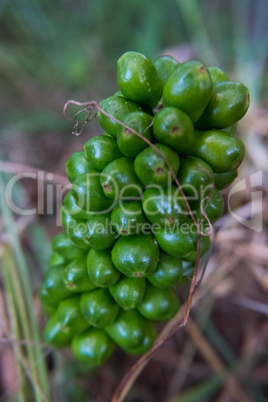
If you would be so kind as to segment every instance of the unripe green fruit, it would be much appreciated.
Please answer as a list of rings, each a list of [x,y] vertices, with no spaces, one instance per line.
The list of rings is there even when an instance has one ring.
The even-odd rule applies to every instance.
[[[76,205],[80,208],[89,212],[96,212],[105,211],[112,207],[112,201],[107,199],[104,194],[102,188],[100,184],[100,177],[101,173],[97,171],[91,173],[82,175],[77,177],[72,186],[71,193],[74,198]]]
[[[65,228],[67,233],[74,244],[78,247],[86,251],[89,251],[90,246],[89,245],[85,240],[84,236],[87,232],[87,221],[75,221],[71,218],[68,223],[68,226]]]
[[[95,170],[93,168],[87,159],[86,159],[84,151],[78,151],[71,155],[71,157],[69,158],[65,164],[66,166],[66,172],[68,179],[71,183],[79,176],[83,174],[91,172]]]
[[[238,82],[226,81],[228,82],[221,82],[213,86],[213,92],[208,104],[201,118],[196,123],[196,128],[205,130],[216,129],[222,129],[230,126],[234,124],[242,118],[248,110],[250,99],[248,88]]]
[[[223,70],[217,67],[211,66],[213,67],[208,67],[208,69],[213,85],[215,85],[221,82],[224,82],[229,81],[229,78]]]
[[[188,213],[187,207],[182,195],[179,189],[173,185],[164,189],[160,188],[150,188],[146,189],[143,195],[142,201],[143,209],[149,221],[153,224],[157,225],[164,226],[175,223],[180,224],[185,221]]]
[[[92,290],[96,288],[96,287],[90,280],[88,275],[87,268],[86,258],[80,258],[74,260],[69,263],[65,269],[64,280],[66,286],[70,292],[75,293],[79,293]]]
[[[54,252],[56,252],[63,257],[66,261],[70,261],[73,259],[81,257],[85,255],[85,250],[76,247],[67,234],[63,233],[56,235],[52,241],[52,248]]]
[[[83,293],[81,297],[80,305],[82,314],[89,324],[95,327],[103,328],[113,323],[117,315],[119,310],[119,306],[113,299],[107,289],[97,289],[87,293]]]
[[[201,238],[200,247],[200,251],[199,256],[201,257],[209,250],[210,246],[210,237],[206,235],[202,235]],[[194,262],[196,261],[197,253],[197,247],[198,237],[196,232],[193,236],[194,248],[196,250],[189,255],[184,257],[184,260],[187,261]]]
[[[184,111],[191,119],[193,123],[199,119],[204,111],[208,103],[212,93],[212,82],[208,70],[204,65],[197,61],[188,61],[181,64],[172,72],[164,86],[163,93],[164,107],[171,106],[176,107]]]
[[[119,148],[123,155],[130,157],[134,157],[140,152],[144,149],[148,147],[148,144],[136,134],[131,132],[128,128],[121,126],[118,131],[117,138],[117,143]],[[152,141],[153,136],[152,133],[152,129],[150,126],[152,122],[152,117],[144,112],[132,112],[124,117],[122,122],[129,127],[137,132],[150,141]]]
[[[159,254],[159,249],[154,238],[151,234],[141,234],[127,237],[120,237],[112,249],[112,259],[114,264],[117,269],[129,278],[142,277],[146,277],[154,272],[157,265]]]
[[[202,199],[207,196],[211,194],[214,188],[214,178],[213,171],[209,165],[203,160],[196,157],[190,156],[184,157],[186,158],[181,158],[181,163],[179,171],[177,177],[185,195],[190,199]]]
[[[73,334],[70,328],[64,325],[58,321],[58,318],[56,312],[49,320],[46,324],[44,332],[44,338],[45,342],[57,347],[64,347],[70,345],[73,335]]]
[[[158,289],[151,285],[152,284],[147,284],[144,297],[142,302],[137,308],[141,315],[143,315],[146,319],[156,321],[167,321],[174,316],[177,312],[179,308],[179,301],[176,295],[172,290],[168,289]]]
[[[170,56],[159,56],[154,62],[155,67],[157,71],[157,73],[162,82],[163,87],[172,72],[179,64],[179,62],[172,57]]]
[[[69,191],[65,196],[63,200],[63,206],[64,212],[69,214],[73,219],[78,220],[87,220],[90,215],[90,213],[80,208],[76,205],[75,200],[72,194],[71,195],[71,191]]]
[[[52,267],[60,265],[63,265],[67,262],[66,261],[63,256],[62,256],[58,253],[53,251],[50,257],[49,264],[50,267]]]
[[[118,85],[122,93],[129,99],[151,108],[155,106],[160,98],[162,93],[162,83],[157,74],[156,68],[151,60],[142,54],[137,52],[125,52],[119,59],[117,63],[117,79]]]
[[[90,366],[98,366],[102,364],[110,357],[113,352],[114,348],[114,344],[109,338],[104,330],[99,329],[95,328],[90,328],[90,329],[74,338],[72,344],[72,350],[75,357],[80,361]]]
[[[115,138],[105,135],[100,135],[102,136],[93,137],[84,145],[85,155],[87,159],[95,170],[101,171],[111,162],[115,159],[119,158],[123,156],[119,149]]]
[[[218,220],[223,215],[224,211],[224,201],[221,195],[217,189],[215,188],[210,199],[205,199],[202,203],[202,208],[208,218],[210,223],[212,224]],[[195,216],[198,222],[203,218],[203,227],[207,225],[207,220],[203,215],[201,208],[201,201],[203,200],[197,200],[199,201],[190,202],[190,205],[191,209]]]
[[[111,256],[111,250],[99,250],[91,249],[87,257],[87,265],[88,275],[92,283],[98,287],[108,287],[114,285],[118,281],[120,277],[120,273],[115,267],[112,261]]]
[[[191,152],[194,139],[194,129],[193,124],[190,118],[186,113],[179,109],[175,107],[165,107],[157,113],[154,119],[153,127],[154,135],[158,141],[169,146],[174,149],[179,153],[183,154]]]
[[[214,173],[214,178],[215,186],[218,190],[222,190],[230,186],[231,183],[237,178],[238,174],[237,168],[228,172],[220,173]]]
[[[162,187],[165,187],[174,180],[169,169],[165,161],[160,154],[163,154],[170,164],[175,174],[178,172],[180,164],[180,159],[176,152],[169,147],[160,143],[154,144],[154,145],[160,153],[156,152],[153,148],[149,147],[139,153],[135,159],[134,165],[135,171],[137,175],[141,182],[145,185],[156,184]]]
[[[242,141],[222,131],[218,130],[211,130],[209,131],[199,131],[197,136],[196,141],[192,154],[202,159],[208,163],[211,167],[215,173],[224,173],[238,168],[242,162],[245,154],[245,147]]]
[[[119,306],[126,310],[136,308],[141,302],[143,298],[146,286],[146,280],[142,278],[133,278],[123,277],[114,285],[109,288],[110,293],[115,300]]]
[[[104,250],[110,248],[115,243],[117,236],[118,236],[116,232],[113,228],[111,222],[111,216],[110,212],[105,214],[97,215],[93,215],[88,219],[87,224],[87,231],[84,237],[85,242],[92,248],[99,250]]]
[[[74,335],[83,331],[89,327],[88,322],[84,318],[81,312],[80,307],[80,294],[61,301],[57,309],[57,313],[56,313],[58,321],[64,326],[70,329],[73,335]]]
[[[170,288],[180,283],[182,279],[183,273],[182,264],[181,260],[175,257],[168,255],[162,251],[160,252],[159,261],[157,267],[153,274],[148,277],[148,281],[155,287],[161,289],[165,289]]]
[[[65,266],[57,266],[50,269],[47,274],[45,280],[42,285],[40,295],[41,300],[45,303],[47,303],[52,306],[58,305],[58,302],[72,295],[71,290],[66,286],[65,281]]]
[[[123,236],[127,236],[131,235],[138,234],[144,230],[149,228],[150,226],[147,220],[144,215],[141,202],[137,201],[127,201],[123,202],[119,202],[115,207],[112,212],[111,217],[111,222],[117,233]]]
[[[141,106],[135,103],[130,100],[120,96],[112,96],[105,99],[100,102],[101,108],[108,114],[120,121],[121,121],[125,115],[135,111],[140,111],[142,110]],[[98,120],[101,126],[104,130],[106,132],[112,136],[117,137],[117,132],[120,126],[117,122],[115,122],[112,118],[107,116],[100,112],[98,112]]]
[[[236,123],[232,125],[226,128],[225,128],[221,130],[227,133],[232,136],[234,136],[236,133],[237,128],[238,124],[239,123]]]
[[[156,338],[156,333],[154,325],[150,322],[144,319],[135,308],[132,310],[121,310],[118,315],[114,323],[106,328],[105,329],[111,339],[117,344],[124,350],[128,353],[137,354],[144,353],[151,348]]]
[[[107,198],[111,199],[115,199],[127,197],[135,197],[139,196],[142,191],[143,187],[134,170],[134,165],[132,160],[126,157],[123,157],[115,160],[106,166],[101,175],[100,179],[100,183],[102,187],[104,193]]]

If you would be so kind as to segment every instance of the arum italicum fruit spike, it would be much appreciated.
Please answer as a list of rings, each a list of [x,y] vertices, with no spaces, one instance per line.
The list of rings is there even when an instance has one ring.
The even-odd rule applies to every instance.
[[[100,102],[98,109],[98,120],[104,131],[102,135],[89,139],[81,150],[70,156],[66,162],[66,173],[72,189],[65,195],[61,215],[64,232],[54,237],[50,265],[40,292],[42,308],[49,317],[45,330],[45,341],[57,347],[71,346],[75,358],[88,365],[101,365],[110,357],[116,345],[129,354],[143,354],[151,348],[157,336],[155,322],[167,321],[177,313],[180,304],[175,290],[188,282],[194,271],[195,260],[202,257],[210,248],[210,239],[206,232],[224,213],[224,203],[220,191],[234,182],[245,153],[244,143],[235,136],[238,121],[246,114],[249,103],[248,89],[242,84],[231,80],[219,67],[207,66],[196,60],[179,63],[170,56],[160,56],[154,62],[139,52],[127,52],[118,59],[117,69],[118,91]],[[197,226],[200,222],[201,230],[198,235]],[[197,248],[201,254],[197,257]]]

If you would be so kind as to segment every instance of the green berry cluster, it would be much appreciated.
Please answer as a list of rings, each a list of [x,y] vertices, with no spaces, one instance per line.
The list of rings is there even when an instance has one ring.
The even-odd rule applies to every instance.
[[[224,209],[223,199],[219,191],[229,186],[237,176],[237,169],[243,160],[245,151],[243,143],[235,137],[236,125],[246,112],[249,105],[249,91],[243,84],[231,81],[223,71],[216,67],[207,67],[198,61],[188,61],[180,64],[170,56],[161,56],[154,62],[138,52],[127,52],[118,59],[117,80],[120,91],[108,98],[101,101],[97,119],[104,130],[104,134],[90,139],[84,146],[84,150],[74,153],[66,163],[67,176],[72,185],[71,190],[65,195],[61,212],[61,219],[65,232],[56,236],[52,242],[53,250],[48,271],[40,293],[42,307],[50,317],[45,329],[45,340],[55,346],[60,347],[71,345],[75,358],[91,365],[101,365],[111,354],[116,344],[129,354],[142,354],[151,348],[156,338],[155,322],[164,322],[173,317],[179,309],[179,300],[173,289],[174,285],[182,284],[192,275],[198,240],[197,222],[202,229],[200,248],[200,257],[209,249],[210,239],[205,233],[209,223],[213,223],[222,216]],[[174,175],[178,180],[184,192],[184,198],[178,187]],[[192,212],[189,216],[189,206]]]

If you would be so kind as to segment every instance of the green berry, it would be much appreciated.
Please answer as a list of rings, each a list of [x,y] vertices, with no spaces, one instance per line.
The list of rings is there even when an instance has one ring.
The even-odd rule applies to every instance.
[[[138,234],[144,230],[149,228],[149,224],[147,220],[144,215],[141,202],[137,201],[127,201],[123,202],[119,202],[115,207],[112,212],[111,217],[111,222],[117,233],[123,236],[127,236],[135,234]]]
[[[81,300],[80,305],[82,314],[89,324],[95,327],[103,328],[113,323],[117,315],[119,310],[119,306],[113,299],[107,289],[98,289],[81,295]]]
[[[162,94],[162,84],[161,80],[158,76],[156,69],[152,61],[141,53],[135,52],[125,52],[119,59],[117,63],[117,80],[119,88],[125,97],[131,100],[152,108],[156,105]]]
[[[156,143],[158,144],[154,144],[158,151],[150,147],[146,148],[146,149],[139,153],[135,159],[134,165],[135,171],[137,175],[141,182],[145,185],[156,184],[160,186],[165,187],[174,180],[169,169],[165,161],[161,155],[162,155],[167,159],[171,166],[175,174],[177,174],[180,164],[180,159],[177,153],[169,147],[160,143]]]
[[[118,281],[120,277],[120,273],[115,267],[112,261],[111,256],[111,250],[99,250],[91,249],[87,257],[87,263],[88,275],[92,283],[98,287],[108,287],[114,285]]]
[[[156,338],[156,332],[155,328],[153,324],[142,317],[136,309],[130,310],[121,310],[113,324],[105,328],[110,338],[124,350],[128,353],[133,354],[137,354],[144,353],[152,347],[154,342]]]
[[[115,243],[117,235],[111,223],[111,213],[105,213],[107,214],[93,215],[88,219],[87,224],[87,231],[84,236],[85,242],[92,248],[99,250],[104,250],[110,248]]]
[[[143,194],[142,203],[143,209],[148,220],[153,224],[163,226],[168,225],[171,223],[181,224],[186,219],[188,212],[186,204],[180,191],[178,187],[173,186],[165,188],[147,188]]]
[[[134,165],[132,160],[126,157],[123,157],[115,160],[106,166],[101,175],[100,180],[101,185],[104,193],[107,198],[111,199],[115,199],[127,197],[135,197],[139,196],[142,191],[143,187],[134,170]]]
[[[136,308],[141,302],[143,298],[146,286],[146,280],[142,278],[133,278],[123,277],[114,285],[109,288],[110,293],[120,307],[126,310]]]
[[[196,128],[205,130],[216,129],[222,129],[230,126],[234,124],[244,116],[248,109],[250,101],[249,90],[242,83],[228,81],[226,82],[221,82],[213,86],[213,92],[210,100],[201,118],[196,123]]]
[[[154,135],[158,141],[169,146],[174,149],[179,153],[183,154],[191,152],[194,139],[194,129],[193,124],[190,118],[186,113],[179,109],[175,107],[166,107],[157,113],[154,119],[153,128]]]
[[[98,120],[101,126],[104,130],[106,132],[115,138],[117,136],[117,132],[120,127],[120,125],[111,117],[113,117],[122,122],[123,117],[128,114],[135,111],[140,111],[142,110],[141,106],[135,103],[130,100],[120,96],[112,96],[105,99],[100,102],[100,106],[107,114],[113,116],[109,117],[99,111],[98,114]]]
[[[84,145],[85,155],[87,159],[95,170],[101,171],[111,162],[115,159],[119,158],[123,156],[119,149],[115,138],[105,135],[100,135],[102,136],[93,137]]]
[[[92,290],[96,288],[96,287],[91,281],[88,276],[86,258],[80,258],[72,261],[66,266],[65,270],[64,281],[69,291],[73,293],[79,293]]]
[[[215,85],[221,82],[224,82],[229,81],[229,78],[223,70],[217,67],[215,67],[211,66],[213,67],[208,67],[208,69],[213,85]]]
[[[157,71],[158,75],[162,82],[163,87],[172,72],[179,64],[177,60],[170,56],[159,56],[154,62],[155,67]]]
[[[86,173],[90,173],[95,170],[93,168],[87,159],[86,159],[84,151],[78,151],[71,155],[71,156],[67,161],[65,165],[66,165],[66,172],[68,179],[71,183],[79,176]]]
[[[155,287],[161,289],[165,289],[170,288],[180,283],[182,279],[183,273],[182,264],[181,260],[175,257],[168,255],[162,251],[160,252],[159,261],[157,267],[153,274],[148,277],[148,281]]]
[[[170,289],[160,289],[156,288],[149,283],[146,288],[144,297],[141,303],[137,308],[141,315],[145,317],[146,319],[154,321],[167,321],[174,316],[177,312],[179,308],[179,301],[175,293]]]
[[[230,186],[231,183],[237,178],[238,174],[237,168],[228,172],[222,173],[214,173],[214,180],[215,186],[218,190],[222,190]]]
[[[159,250],[154,237],[150,234],[142,234],[126,237],[120,237],[112,249],[112,259],[115,266],[118,270],[129,278],[142,277],[146,277],[152,273],[153,273],[157,265],[159,254]]]
[[[140,152],[144,149],[148,147],[148,144],[141,138],[127,128],[121,126],[118,130],[117,139],[117,143],[120,150],[122,154],[128,157],[134,157]],[[124,117],[122,122],[126,125],[140,134],[145,138],[151,142],[153,137],[152,133],[152,129],[150,126],[152,122],[152,117],[146,113],[139,111],[128,114]]]
[[[90,328],[85,332],[75,337],[72,342],[72,350],[75,358],[84,363],[90,366],[98,366],[104,363],[110,357],[113,352],[114,348],[114,344],[109,338],[104,330],[99,329],[95,328]]]
[[[212,93],[212,82],[207,68],[201,63],[197,61],[188,61],[179,65],[170,75],[163,89],[163,99],[165,107],[170,106],[176,107],[188,114],[194,124],[199,119],[203,113],[208,103]]]

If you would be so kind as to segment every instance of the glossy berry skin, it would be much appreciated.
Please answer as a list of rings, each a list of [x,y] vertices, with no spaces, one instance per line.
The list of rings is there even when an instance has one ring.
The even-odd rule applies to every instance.
[[[140,304],[143,298],[146,286],[146,280],[142,278],[134,278],[122,277],[117,283],[109,288],[110,293],[119,306],[124,309],[127,310],[135,308]]]
[[[162,93],[162,84],[161,80],[158,76],[156,69],[152,61],[141,53],[135,52],[126,52],[118,59],[117,66],[117,81],[120,89],[124,96],[131,100],[151,108],[155,106],[160,98]]]
[[[223,131],[229,134],[229,135],[234,136],[236,133],[238,125],[238,123],[236,123],[226,128],[222,129],[222,131]]]
[[[153,128],[155,138],[160,142],[169,146],[176,151],[181,154],[187,153],[191,152],[192,146],[194,139],[194,129],[193,124],[190,118],[186,113],[179,109],[175,107],[165,107],[157,113],[154,119]]]
[[[84,318],[81,312],[80,307],[80,294],[69,298],[65,300],[61,301],[57,309],[57,313],[56,313],[58,321],[64,326],[70,329],[73,335],[77,334],[82,332],[89,327],[88,323]]]
[[[210,246],[210,237],[205,235],[202,235],[201,237],[200,250],[200,257],[201,257],[209,250]],[[194,262],[195,262],[197,254],[196,249],[197,251],[197,244],[198,238],[197,234],[194,234],[193,237],[193,241],[195,246],[195,250],[189,255],[184,258],[185,261]],[[203,233],[206,233],[206,225],[200,228],[203,229]]]
[[[175,174],[177,174],[180,164],[180,159],[178,155],[174,150],[167,146],[163,144],[158,143],[154,144],[160,154],[152,148],[149,147],[139,153],[135,159],[134,165],[135,171],[137,175],[141,182],[145,185],[156,184],[162,187],[166,187],[170,183],[174,180],[173,179],[164,159],[159,155],[163,154],[170,164]]]
[[[66,261],[63,256],[62,256],[58,253],[53,251],[50,257],[49,264],[50,268],[56,266],[60,265],[64,265],[66,262]]]
[[[162,82],[163,87],[172,72],[179,64],[179,62],[172,57],[170,56],[159,56],[154,62],[155,67],[157,71],[157,73]]]
[[[116,199],[124,197],[135,197],[139,196],[142,191],[143,187],[134,170],[134,166],[132,160],[126,157],[123,157],[115,160],[106,166],[101,175],[100,180],[103,192],[107,198],[112,199]]]
[[[95,328],[91,328],[76,337],[75,336],[72,342],[72,350],[75,358],[87,365],[92,366],[98,366],[103,364],[110,357],[113,352],[114,348],[114,344],[107,335],[107,333],[103,330]]]
[[[127,237],[120,237],[112,249],[112,259],[114,264],[117,269],[129,278],[146,277],[152,273],[153,273],[157,265],[159,254],[159,249],[152,234],[141,234]]]
[[[52,306],[56,305],[62,300],[73,295],[72,294],[71,290],[66,286],[65,281],[65,266],[57,266],[52,268],[48,272],[41,288],[40,295],[41,300],[43,303],[47,303]]]
[[[89,291],[95,289],[96,287],[91,281],[88,276],[86,258],[79,258],[81,259],[76,259],[72,261],[67,265],[65,269],[64,280],[66,286],[70,292],[75,293],[79,293]]]
[[[149,228],[149,224],[147,220],[144,215],[141,202],[137,201],[127,201],[123,202],[119,202],[115,207],[112,212],[111,217],[111,222],[116,232],[122,236],[127,236],[131,235],[138,234],[146,228]]]
[[[214,173],[214,180],[215,186],[218,190],[222,190],[230,186],[237,177],[238,176],[238,172],[237,169],[231,171],[223,173]]]
[[[87,232],[87,221],[76,221],[72,218],[69,215],[70,219],[67,227],[65,227],[66,232],[69,236],[73,243],[78,247],[88,252],[90,247],[89,248],[89,243],[85,242],[84,236]],[[65,215],[68,216],[68,214]]]
[[[51,316],[51,317],[46,324],[44,332],[44,338],[45,342],[57,347],[64,347],[70,345],[72,340],[73,334],[71,329],[58,321],[57,315],[55,312],[55,314]]]
[[[177,177],[185,195],[190,199],[202,199],[207,196],[213,191],[214,186],[213,179],[214,181],[213,171],[207,162],[201,159],[196,157],[190,156],[181,159],[181,163],[179,171]]]
[[[92,248],[99,250],[104,250],[112,247],[116,240],[117,234],[113,228],[111,221],[111,213],[105,213],[107,214],[93,215],[88,219],[87,224],[87,231],[84,237],[85,242]]]
[[[66,172],[68,179],[71,183],[80,175],[94,171],[93,167],[91,165],[87,159],[86,159],[84,151],[78,151],[71,155],[70,157],[65,164],[66,166]]]
[[[56,252],[63,257],[66,261],[70,261],[73,259],[81,257],[85,255],[85,250],[76,247],[74,243],[72,242],[67,234],[63,233],[56,235],[52,241],[52,248],[54,252]]]
[[[130,100],[120,96],[112,96],[105,99],[100,102],[101,108],[108,114],[112,116],[121,122],[125,115],[135,111],[140,111],[143,109],[138,104]],[[101,126],[104,130],[106,132],[115,138],[117,136],[117,132],[120,126],[120,125],[111,118],[107,116],[100,112],[98,112],[98,120]]]
[[[208,69],[213,85],[215,85],[221,82],[224,82],[229,81],[229,78],[225,72],[221,69],[217,67],[211,66],[212,67],[208,67]]]
[[[124,350],[128,353],[133,354],[139,354],[144,353],[151,348],[156,338],[156,331],[154,325],[150,322],[144,319],[135,308],[132,310],[121,310],[113,324],[105,328],[110,338]]]
[[[107,289],[100,289],[100,288],[93,291],[82,294],[80,304],[82,314],[89,324],[95,327],[99,328],[103,328],[108,325],[112,324],[118,314],[119,308],[118,304],[114,301]]]
[[[207,131],[198,131],[198,135],[196,138],[196,142],[192,154],[202,159],[209,164],[215,173],[224,173],[238,168],[242,162],[244,158],[245,152],[245,147],[242,141],[222,131],[218,130],[211,130]]]
[[[117,138],[117,143],[120,150],[124,156],[130,157],[134,157],[140,152],[144,149],[148,147],[148,144],[142,139],[134,133],[133,133],[127,128],[121,126],[118,131]],[[144,112],[134,112],[127,115],[123,118],[123,123],[134,130],[140,134],[145,138],[151,142],[153,138],[151,123],[152,123],[152,117]]]
[[[182,263],[180,259],[169,255],[162,251],[160,252],[159,261],[157,267],[153,274],[152,274],[147,278],[150,283],[155,287],[161,289],[166,289],[171,288],[176,285],[180,283],[182,279],[183,273]]]
[[[98,212],[108,210],[112,206],[112,202],[106,198],[103,192],[102,188],[100,184],[100,172],[96,171],[89,174],[85,174],[77,177],[72,186],[71,193],[74,198],[76,205],[80,208],[86,211],[91,212]]]
[[[98,287],[108,287],[114,285],[118,281],[120,277],[120,273],[115,267],[112,261],[111,256],[111,250],[99,250],[91,249],[87,257],[87,269],[89,278],[94,285]]]
[[[202,203],[202,208],[205,213],[207,216],[211,224],[212,224],[218,220],[223,215],[224,211],[224,201],[221,195],[217,189],[215,187],[212,194],[210,199],[205,199]],[[194,214],[197,221],[200,221],[203,216],[201,208],[201,201],[203,200],[197,200],[199,201],[190,202],[190,206],[192,211]],[[203,226],[207,225],[207,220],[204,216],[203,222]]]
[[[102,136],[93,137],[84,145],[85,155],[87,159],[95,170],[101,171],[111,162],[115,159],[119,158],[123,156],[119,149],[115,138],[105,135],[100,135]]]
[[[181,64],[172,72],[164,86],[163,93],[164,107],[172,106],[182,110],[190,117],[193,123],[199,119],[204,111],[208,103],[212,93],[212,82],[208,70],[204,65],[197,61],[188,61]]]
[[[172,185],[170,188],[168,187],[164,189],[160,188],[150,188],[146,189],[143,195],[142,200],[143,209],[145,213],[148,220],[153,224],[163,226],[168,225],[173,223],[180,224],[185,221],[188,213],[187,207],[181,193],[178,188]]]
[[[71,193],[71,191],[69,191],[65,196],[63,200],[63,207],[62,207],[64,212],[69,214],[73,219],[78,220],[87,220],[90,215],[90,213],[78,207],[75,202],[74,198]]]
[[[156,288],[149,283],[146,288],[144,297],[142,302],[137,308],[141,315],[145,317],[146,319],[154,321],[167,321],[174,316],[177,312],[179,308],[179,301],[175,293],[171,289],[167,289],[163,290]]]
[[[250,100],[248,88],[238,82],[226,81],[228,82],[221,82],[213,86],[213,92],[208,104],[201,118],[196,123],[196,128],[204,130],[215,129],[222,129],[233,125],[243,117],[247,111],[249,106]]]

